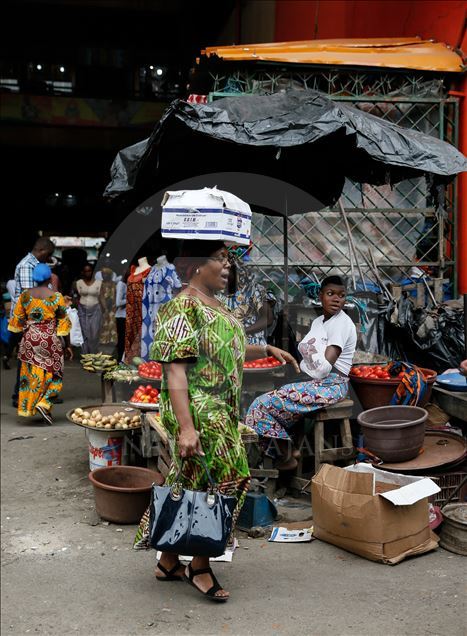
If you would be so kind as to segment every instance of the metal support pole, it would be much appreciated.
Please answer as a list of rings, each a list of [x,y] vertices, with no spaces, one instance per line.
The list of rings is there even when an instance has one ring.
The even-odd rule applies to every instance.
[[[288,298],[289,278],[288,253],[288,220],[287,199],[285,202],[285,214],[283,218],[284,225],[283,238],[284,266],[284,277],[285,281],[284,298],[283,321],[282,347],[284,350],[288,350],[288,336],[289,314],[289,302]]]

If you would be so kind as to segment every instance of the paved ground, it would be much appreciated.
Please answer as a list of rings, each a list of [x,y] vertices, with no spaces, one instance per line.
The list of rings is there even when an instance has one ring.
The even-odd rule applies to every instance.
[[[52,428],[37,422],[19,421],[9,399],[14,370],[2,374],[1,440],[2,444],[2,634],[55,634],[112,635],[157,634],[308,635],[427,635],[462,636],[466,633],[465,612],[465,559],[441,549],[393,567],[375,564],[318,541],[309,544],[281,545],[242,537],[233,564],[219,564],[215,570],[233,596],[227,605],[210,604],[184,583],[159,584],[153,579],[154,553],[135,552],[130,548],[136,527],[105,525],[94,514],[93,494],[87,478],[88,460],[84,431],[64,419],[66,409],[100,400],[96,378],[73,364],[67,368],[63,396],[66,404],[56,407],[57,422]]]

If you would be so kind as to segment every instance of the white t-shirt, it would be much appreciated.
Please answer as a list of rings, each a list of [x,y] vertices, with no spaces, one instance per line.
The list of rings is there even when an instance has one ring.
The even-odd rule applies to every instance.
[[[303,357],[300,367],[302,371],[310,375],[309,365],[319,363],[319,360],[324,358],[325,351],[327,346],[335,345],[341,349],[341,353],[334,364],[334,367],[347,376],[350,371],[357,342],[356,328],[353,322],[347,314],[342,310],[324,322],[324,316],[317,317],[313,322],[310,330],[301,342],[299,346],[299,350]],[[307,344],[311,339],[315,339],[312,344]]]
[[[80,296],[79,302],[82,306],[90,308],[96,306],[99,302],[99,297],[102,285],[102,280],[95,280],[91,285],[87,285],[81,278],[76,283],[77,290]]]

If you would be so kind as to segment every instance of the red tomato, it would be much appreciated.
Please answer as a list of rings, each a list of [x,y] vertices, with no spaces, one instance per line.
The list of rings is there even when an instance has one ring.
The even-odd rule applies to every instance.
[[[378,379],[378,376],[377,375],[373,373],[369,373],[366,377],[369,379]]]

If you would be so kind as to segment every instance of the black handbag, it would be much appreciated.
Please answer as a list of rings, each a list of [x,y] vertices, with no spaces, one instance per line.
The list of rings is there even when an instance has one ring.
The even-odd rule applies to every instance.
[[[181,468],[172,486],[158,486],[153,484],[151,493],[149,535],[150,543],[152,547],[161,551],[190,556],[218,557],[224,553],[233,526],[233,513],[237,503],[236,497],[219,494],[203,456],[197,456],[207,475],[210,487],[207,492],[185,490],[179,481]]]

